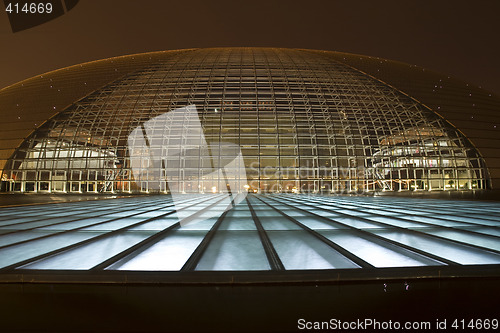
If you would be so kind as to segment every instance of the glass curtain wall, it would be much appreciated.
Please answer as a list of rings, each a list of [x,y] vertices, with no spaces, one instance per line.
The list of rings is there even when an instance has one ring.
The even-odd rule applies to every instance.
[[[38,129],[17,149],[4,170],[4,177],[9,180],[9,190],[17,192],[156,192],[169,193],[169,186],[197,193],[218,192],[224,179],[205,179],[219,174],[208,171],[225,166],[224,145],[229,143],[240,147],[246,174],[245,184],[238,184],[238,190],[259,193],[279,192],[300,193],[347,193],[371,191],[417,191],[482,189],[486,187],[487,176],[483,160],[467,139],[448,123],[423,105],[382,82],[351,67],[319,54],[297,50],[243,49],[209,49],[177,54],[137,71],[109,84],[70,106]],[[170,185],[167,177],[150,179],[146,175],[139,180],[134,177],[128,138],[132,132],[154,118],[187,106],[195,106],[208,149],[194,149],[190,155],[183,154],[178,159],[157,163],[155,174],[168,174],[170,169],[178,169],[178,177]],[[181,128],[177,131],[166,130],[159,134],[166,145],[183,135]]]

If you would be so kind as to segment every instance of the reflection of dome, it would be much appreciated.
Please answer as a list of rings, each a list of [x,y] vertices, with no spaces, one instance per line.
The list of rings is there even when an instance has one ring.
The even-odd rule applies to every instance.
[[[52,72],[5,89],[0,93],[0,106],[12,132],[7,131],[2,142],[2,191],[42,192],[166,192],[174,188],[184,192],[208,192],[227,187],[224,183],[233,182],[238,191],[273,192],[334,192],[486,189],[497,176],[492,141],[497,131],[482,131],[479,137],[475,135],[475,125],[468,126],[451,108],[462,110],[468,102],[453,97],[465,90],[457,81],[449,79],[440,98],[428,92],[439,78],[435,73],[412,74],[411,68],[398,63],[332,52],[280,49],[240,48],[234,49],[210,49],[161,52],[109,59]],[[164,126],[147,135],[144,124],[175,110],[190,106],[196,106],[200,126],[206,148],[196,145],[191,147],[192,125],[177,122],[178,126]],[[145,132],[143,147],[151,141],[158,142],[156,156],[171,156],[161,150],[175,142],[189,152],[159,159],[134,171],[129,135],[138,129]],[[223,143],[240,146],[246,176],[214,176],[214,171],[226,165]],[[484,118],[498,99],[478,96],[474,111],[478,118]],[[399,83],[398,71],[410,73],[406,81],[415,81],[415,87],[407,82]],[[439,114],[448,116],[451,122],[465,125],[459,130]],[[492,160],[491,177],[486,167]],[[481,157],[483,145],[489,156]],[[486,94],[475,88],[474,95]]]

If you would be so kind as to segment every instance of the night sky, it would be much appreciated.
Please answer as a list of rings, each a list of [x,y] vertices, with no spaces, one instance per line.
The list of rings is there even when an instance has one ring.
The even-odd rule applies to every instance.
[[[500,1],[344,1],[322,0],[296,1],[215,1],[182,1],[82,0],[75,8],[59,18],[28,30],[12,33],[3,6],[0,16],[0,88],[41,73],[75,64],[119,55],[171,49],[226,46],[264,46],[319,49],[356,53],[406,62],[441,72],[480,86],[500,95],[500,19]]]

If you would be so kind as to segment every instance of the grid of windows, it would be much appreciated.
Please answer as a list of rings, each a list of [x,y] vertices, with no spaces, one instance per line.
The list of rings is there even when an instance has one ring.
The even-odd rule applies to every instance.
[[[0,208],[0,270],[7,271],[15,269],[157,271],[252,271],[398,267],[448,265],[500,264],[500,205],[495,202],[463,201],[458,205],[454,201],[427,199],[384,197],[298,195],[292,194],[250,195],[231,209],[220,213],[226,205],[223,194],[186,194],[174,203],[170,196],[136,197],[107,200]],[[196,211],[213,217],[182,225],[177,216],[184,210]],[[214,216],[211,211],[220,212]]]
[[[35,131],[15,152],[4,169],[4,177],[9,180],[9,191],[34,192],[169,192],[170,188],[181,188],[186,192],[208,192],[206,175],[225,164],[223,143],[239,145],[244,160],[247,184],[238,187],[253,192],[343,193],[368,191],[467,190],[486,188],[488,176],[483,160],[466,138],[447,122],[421,104],[384,83],[349,66],[322,55],[298,50],[268,49],[207,49],[172,55],[126,75],[76,102]],[[158,164],[155,174],[172,174],[172,169],[178,170],[178,177],[168,180],[145,176],[135,179],[127,140],[131,132],[163,114],[190,105],[196,106],[206,142],[212,149],[194,149],[192,154]],[[162,140],[167,145],[183,135],[182,128],[177,131],[165,129]]]

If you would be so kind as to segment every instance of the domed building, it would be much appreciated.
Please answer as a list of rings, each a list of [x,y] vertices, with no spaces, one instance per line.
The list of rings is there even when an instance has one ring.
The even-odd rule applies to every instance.
[[[476,312],[476,326],[497,317],[498,305],[500,262],[499,203],[476,200],[443,200],[418,194],[492,194],[500,182],[499,99],[478,87],[411,65],[358,55],[310,50],[261,48],[212,48],[146,53],[101,60],[46,73],[0,90],[0,111],[3,127],[0,136],[1,201],[0,206],[0,281],[4,331],[27,331],[200,332],[289,332],[304,329],[352,329],[334,324],[363,322],[368,330],[381,320],[415,323],[456,323]]]
[[[120,192],[173,193],[202,193],[222,191],[268,193],[343,193],[421,191],[484,190],[492,188],[500,177],[497,128],[499,99],[482,90],[450,78],[412,66],[386,60],[336,52],[289,49],[257,48],[216,48],[158,52],[113,58],[69,67],[29,79],[0,91],[0,109],[4,125],[1,142],[2,191],[48,193],[113,193]]]

